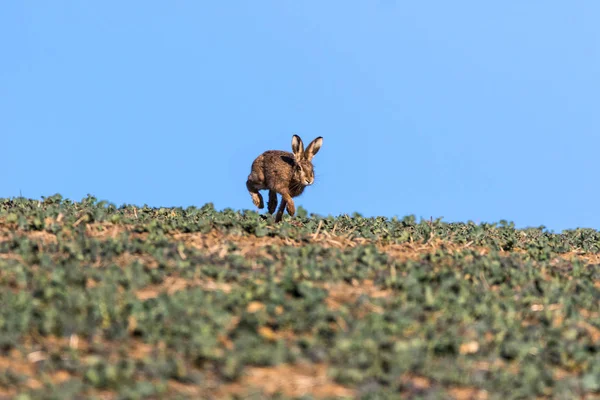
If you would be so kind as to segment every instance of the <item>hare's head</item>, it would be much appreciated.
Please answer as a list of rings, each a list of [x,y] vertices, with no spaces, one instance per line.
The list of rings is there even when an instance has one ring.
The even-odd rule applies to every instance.
[[[295,162],[293,173],[293,180],[305,186],[313,184],[314,180],[314,172],[312,163],[312,159],[322,146],[322,137],[318,137],[311,142],[305,150],[302,140],[299,136],[293,134],[292,145],[292,149],[296,163]]]

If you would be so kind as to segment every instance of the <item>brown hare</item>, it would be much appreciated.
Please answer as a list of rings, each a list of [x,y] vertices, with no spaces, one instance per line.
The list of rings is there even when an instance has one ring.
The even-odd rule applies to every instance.
[[[272,215],[277,208],[277,192],[281,195],[282,199],[274,221],[281,222],[286,205],[289,216],[295,216],[295,206],[292,198],[298,196],[304,191],[305,187],[314,183],[314,172],[311,160],[322,146],[322,137],[318,137],[311,142],[305,150],[301,138],[293,134],[292,143],[292,153],[284,151],[274,150],[265,151],[252,162],[251,172],[246,183],[254,204],[260,209],[264,208],[263,196],[258,191],[269,189],[268,212]]]

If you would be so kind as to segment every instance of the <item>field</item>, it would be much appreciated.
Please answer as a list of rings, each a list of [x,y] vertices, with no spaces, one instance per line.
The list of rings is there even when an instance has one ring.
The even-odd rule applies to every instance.
[[[210,203],[200,208],[117,207],[90,197],[74,203],[57,195],[40,200],[0,198],[0,398],[41,399],[243,398],[484,399],[549,399],[600,398],[600,232],[583,228],[554,235],[541,228],[519,230],[505,221],[496,224],[448,223],[436,220],[364,218],[359,215],[332,217],[307,216],[304,210],[278,224],[255,212],[216,211]]]

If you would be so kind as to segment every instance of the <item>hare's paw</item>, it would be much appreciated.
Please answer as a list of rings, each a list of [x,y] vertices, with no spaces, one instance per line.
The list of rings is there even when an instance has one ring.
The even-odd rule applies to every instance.
[[[294,201],[288,201],[287,204],[287,210],[289,215],[293,217],[295,213],[295,206],[293,202]]]
[[[275,216],[275,222],[278,223],[282,221],[283,217],[283,210],[280,211],[279,210]]]
[[[263,209],[264,208],[264,204],[262,195],[259,193],[251,193],[252,198],[254,205],[258,207],[259,209]]]

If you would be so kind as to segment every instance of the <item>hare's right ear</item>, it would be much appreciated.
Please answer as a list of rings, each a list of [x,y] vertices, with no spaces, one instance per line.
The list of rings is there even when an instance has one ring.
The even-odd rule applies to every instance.
[[[297,160],[300,160],[304,155],[304,146],[301,138],[297,135],[293,135],[292,144],[292,150],[294,155]]]

